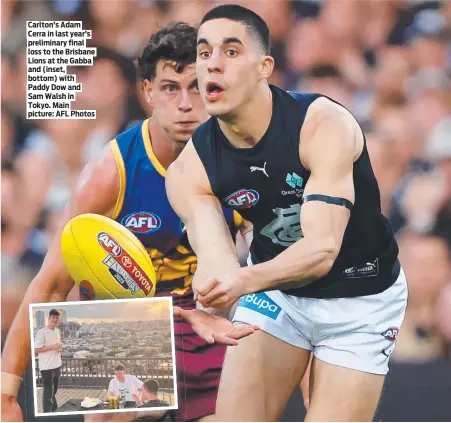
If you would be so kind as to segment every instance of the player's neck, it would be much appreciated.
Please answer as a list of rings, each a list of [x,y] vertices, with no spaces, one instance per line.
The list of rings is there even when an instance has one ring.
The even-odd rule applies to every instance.
[[[169,165],[177,159],[186,144],[180,143],[182,142],[177,142],[168,137],[166,133],[162,127],[156,122],[151,120],[150,118],[148,128],[153,151],[159,163],[166,169],[170,166]]]
[[[232,115],[219,119],[219,124],[221,129],[231,144],[238,148],[242,148],[251,147],[257,144],[261,139],[267,130],[271,121],[273,104],[272,94],[268,85],[262,83],[257,91],[255,96],[247,103],[243,105]]]
[[[47,328],[51,330],[55,330],[56,326],[57,325],[47,325]]]

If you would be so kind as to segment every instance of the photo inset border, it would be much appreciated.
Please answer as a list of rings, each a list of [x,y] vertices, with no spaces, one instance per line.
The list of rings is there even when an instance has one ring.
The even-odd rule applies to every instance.
[[[31,354],[33,377],[34,409],[36,416],[48,416],[89,414],[168,410],[178,409],[177,384],[172,297],[124,299],[67,302],[37,303],[29,305],[31,342]],[[171,356],[169,365],[167,358],[161,357],[162,364],[158,368],[156,379],[162,378],[161,372],[170,374],[172,378],[172,389],[165,387],[173,404],[161,407],[132,407],[110,409],[106,395],[108,384],[100,384],[117,377],[111,373],[110,367],[123,362],[136,362],[140,360],[147,364],[154,361],[158,361],[158,354],[147,357],[125,357],[124,353],[115,354],[115,357],[83,356],[83,350],[77,357],[69,358],[62,358],[61,377],[63,384],[59,385],[57,393],[64,389],[83,389],[83,380],[89,378],[89,371],[96,373],[96,380],[95,385],[99,385],[98,391],[105,391],[101,404],[103,408],[64,411],[65,408],[78,407],[78,405],[71,397],[58,406],[54,412],[43,412],[39,410],[38,403],[37,368],[35,354],[35,337],[38,330],[45,326],[45,320],[48,316],[51,309],[55,309],[61,312],[61,318],[63,325],[64,334],[74,335],[74,330],[76,337],[71,337],[71,344],[74,344],[80,335],[71,325],[67,325],[67,315],[84,316],[79,321],[93,321],[100,319],[104,328],[115,322],[113,317],[102,319],[102,307],[105,311],[105,316],[111,316],[116,308],[119,312],[116,322],[123,325],[127,322],[140,322],[140,327],[145,327],[147,322],[153,322],[151,318],[142,318],[139,313],[145,311],[147,304],[149,311],[153,308],[163,310],[163,315],[168,316],[170,330]],[[143,378],[144,373],[152,379],[147,366],[135,366],[143,371],[137,374]],[[143,345],[142,341],[148,331],[144,330],[138,344]],[[91,332],[96,323],[90,323],[87,330]],[[75,368],[64,366],[65,363],[74,364]],[[172,365],[172,373],[164,369]],[[89,368],[86,374],[83,370],[86,364]],[[39,308],[41,312],[38,318],[35,314]],[[117,336],[111,344],[117,345]],[[158,349],[153,341],[151,347]],[[64,384],[70,380],[70,385]],[[159,335],[156,340],[163,338]],[[131,309],[135,313],[130,314]],[[94,367],[100,368],[94,371]],[[101,372],[97,376],[97,370]],[[70,395],[69,391],[64,394]],[[88,381],[87,385],[92,386]],[[43,314],[43,309],[47,310]],[[90,336],[85,334],[85,338]],[[166,306],[169,310],[165,311]],[[132,316],[136,316],[135,320]],[[136,335],[133,339],[137,339]]]

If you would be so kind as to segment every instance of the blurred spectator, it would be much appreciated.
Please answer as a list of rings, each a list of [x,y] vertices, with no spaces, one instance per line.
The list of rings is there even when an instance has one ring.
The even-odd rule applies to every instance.
[[[409,284],[409,300],[405,319],[401,330],[399,334],[394,356],[397,360],[420,361],[425,361],[440,357],[447,352],[449,344],[440,330],[440,323],[437,311],[437,301],[443,289],[451,284],[451,259],[449,250],[443,240],[437,237],[419,235],[412,233],[404,233],[400,239],[401,263],[406,273]]]
[[[177,20],[186,22],[192,25],[198,25],[201,20],[203,16],[208,10],[212,8],[212,2],[207,0],[201,1],[187,0],[189,1],[179,1],[171,2],[170,9],[168,12],[172,20],[178,21]]]
[[[403,48],[399,46],[388,46],[380,49],[377,58],[377,66],[374,73],[375,103],[401,103],[405,100],[405,96],[404,92],[407,79],[410,73],[410,66],[407,54]]]
[[[90,0],[88,4],[90,22],[92,22],[93,38],[93,42],[97,44],[114,50],[121,54],[130,57],[136,57],[140,49],[145,43],[160,21],[160,17],[158,9],[150,2],[141,3],[137,1],[109,0]]]
[[[352,104],[353,87],[341,74],[337,68],[329,65],[315,66],[306,74],[298,91],[303,91],[321,93],[328,96],[344,105],[346,107],[351,108]]]

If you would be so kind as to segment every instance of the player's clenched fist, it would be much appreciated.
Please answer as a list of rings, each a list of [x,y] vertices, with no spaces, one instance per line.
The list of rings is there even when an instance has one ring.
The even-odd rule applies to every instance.
[[[229,309],[241,296],[246,294],[244,273],[242,268],[237,268],[222,273],[216,276],[204,279],[198,286],[197,293],[198,294],[197,299],[204,307],[212,307],[220,309]]]

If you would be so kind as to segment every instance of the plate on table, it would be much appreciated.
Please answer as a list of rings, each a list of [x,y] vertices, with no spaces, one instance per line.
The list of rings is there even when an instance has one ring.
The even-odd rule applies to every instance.
[[[81,407],[86,408],[92,408],[102,403],[102,400],[101,400],[97,398],[93,398],[85,397],[83,401],[81,403]]]

